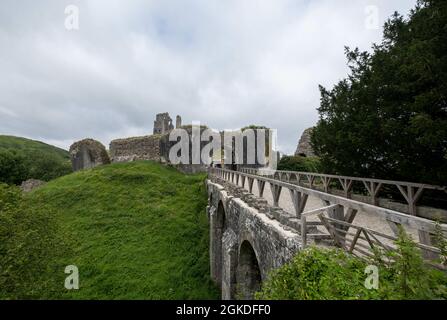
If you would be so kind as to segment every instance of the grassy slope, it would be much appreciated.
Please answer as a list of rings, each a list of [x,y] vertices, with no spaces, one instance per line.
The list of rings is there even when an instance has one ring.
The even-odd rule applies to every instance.
[[[19,137],[12,136],[0,135],[0,149],[17,150],[21,150],[25,152],[36,151],[41,151],[46,153],[52,155],[62,161],[65,161],[69,159],[69,155],[68,151],[46,144],[42,142],[28,139]]]
[[[98,299],[218,299],[218,292],[209,279],[208,236],[207,218],[205,213],[206,197],[204,192],[203,175],[186,176],[173,169],[149,162],[136,162],[125,164],[114,164],[76,173],[54,180],[29,195],[29,200],[37,205],[45,203],[55,210],[65,238],[71,243],[70,253],[60,259],[59,264],[63,266],[74,264],[80,269],[80,290],[59,292],[52,298]],[[64,268],[60,268],[63,277]]]

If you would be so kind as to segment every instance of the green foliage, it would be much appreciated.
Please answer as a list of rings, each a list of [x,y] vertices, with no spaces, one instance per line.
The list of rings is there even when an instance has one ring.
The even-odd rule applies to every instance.
[[[25,157],[17,151],[3,150],[0,149],[0,183],[15,184],[19,184],[23,181],[27,179],[28,175],[28,170],[25,161]]]
[[[64,150],[39,142],[17,137],[5,136],[0,136],[0,181],[9,184],[19,184],[23,181],[31,178],[46,181],[71,173],[72,171],[68,152]]]
[[[45,279],[52,284],[47,294],[38,295],[39,298],[62,299],[217,299],[220,295],[209,277],[208,224],[205,212],[207,198],[203,183],[204,175],[185,175],[174,169],[150,162],[134,162],[108,165],[78,172],[51,181],[44,186],[23,197],[27,206],[36,210],[46,206],[53,216],[66,240],[66,251],[57,255],[53,265],[59,266],[52,276],[47,274]],[[79,268],[80,290],[64,290],[64,268],[68,265],[75,265]],[[25,250],[20,256],[11,256],[13,261],[32,253]],[[25,286],[30,280],[15,279],[16,283]],[[43,254],[35,253],[42,258],[41,263],[45,264],[49,261]],[[3,296],[14,298],[0,287]],[[54,232],[39,230],[40,236]],[[35,261],[27,265],[32,268],[40,261]]]
[[[366,263],[349,255],[342,251],[337,249],[323,249],[311,247],[299,253],[289,264],[287,264],[273,272],[267,281],[263,283],[262,291],[256,294],[256,298],[260,299],[283,300],[311,300],[342,299],[365,299],[377,293],[369,290],[364,287],[364,271]]]
[[[427,265],[422,258],[420,249],[417,248],[415,243],[409,235],[401,227],[398,240],[396,240],[397,248],[397,252],[391,252],[384,254],[393,262],[389,264],[381,263],[381,286],[379,290],[381,299],[387,299],[402,300],[400,299],[413,300],[447,299],[447,278],[445,273]]]
[[[321,172],[321,167],[319,159],[316,157],[289,156],[288,156],[283,156],[278,164],[278,170],[292,171],[309,172]]]
[[[262,129],[266,130],[270,129],[265,126],[257,125],[252,124],[252,125],[247,126],[242,128],[241,129],[242,132],[248,129],[256,130],[257,129]]]
[[[49,181],[67,174],[71,173],[72,169],[70,161],[65,159],[63,160],[57,158],[49,154],[39,151],[34,151],[28,153],[27,167],[29,168],[28,173],[28,179],[37,179],[45,181]]]
[[[447,34],[446,30],[447,12],[447,2],[438,0],[421,0],[406,20],[396,13],[384,26],[384,38],[381,44],[374,45],[372,54],[346,48],[346,53],[351,71],[348,77],[329,90],[321,87],[321,103],[319,108],[320,120],[312,135],[312,143],[315,151],[321,158],[324,171],[339,174],[365,176],[389,179],[418,181],[442,185],[447,179]]]
[[[447,266],[447,240],[444,236],[444,233],[439,222],[437,222],[435,228],[435,238],[436,246],[439,248],[440,252],[440,263],[445,266]]]
[[[48,297],[56,288],[62,288],[63,278],[59,277],[59,286],[56,285],[58,279],[56,270],[58,269],[56,257],[65,252],[64,240],[60,233],[52,212],[45,206],[31,206],[23,200],[21,191],[15,186],[0,185],[0,299],[35,299]]]
[[[447,299],[447,275],[443,272],[426,265],[421,257],[421,253],[411,238],[402,231],[396,243],[398,248],[397,252],[382,254],[377,253],[376,257],[370,261],[366,261],[351,255],[339,249],[331,249],[312,247],[300,252],[290,263],[272,272],[268,279],[263,285],[262,290],[256,294],[257,299],[290,300],[345,300],[358,299],[362,300],[375,299],[388,299],[392,300],[411,299]],[[379,271],[379,289],[368,289],[364,286],[367,275],[365,269],[367,265],[376,265]],[[392,258],[391,262],[384,263],[384,256]]]

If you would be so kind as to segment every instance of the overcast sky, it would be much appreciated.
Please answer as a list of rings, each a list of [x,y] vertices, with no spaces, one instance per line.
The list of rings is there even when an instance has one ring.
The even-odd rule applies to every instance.
[[[89,137],[100,140],[108,147],[109,142],[116,138],[151,134],[156,113],[169,112],[173,120],[180,113],[184,123],[199,121],[215,129],[232,129],[251,124],[258,124],[278,129],[278,140],[281,151],[293,154],[302,130],[315,124],[318,119],[317,108],[319,104],[318,84],[330,87],[347,74],[344,45],[367,50],[381,39],[383,22],[395,11],[407,14],[415,4],[415,0],[166,0],[81,0],[2,0],[0,8],[0,134],[16,135],[43,141],[67,149],[74,141]],[[79,30],[67,30],[65,8],[71,4],[79,7]],[[371,6],[377,7],[380,28],[374,28],[374,11]]]

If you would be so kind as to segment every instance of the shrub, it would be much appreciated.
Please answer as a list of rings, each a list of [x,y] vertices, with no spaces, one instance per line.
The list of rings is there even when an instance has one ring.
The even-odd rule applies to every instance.
[[[28,171],[25,162],[25,157],[18,152],[9,150],[0,150],[0,181],[9,184],[18,184],[27,179]]]
[[[62,160],[53,156],[54,155],[47,154],[41,151],[31,151],[26,161],[28,169],[28,179],[37,179],[45,181],[49,181],[68,174],[72,173],[72,168],[71,164],[69,160]]]
[[[290,156],[285,156],[281,158],[278,164],[278,170],[292,171],[311,172],[320,172],[320,163],[318,157]]]
[[[445,273],[425,264],[421,257],[420,252],[410,237],[402,231],[397,242],[398,250],[387,256],[393,259],[391,263],[385,263],[379,253],[373,261],[366,261],[338,249],[311,247],[300,252],[291,262],[272,272],[260,291],[256,294],[256,298],[261,299],[286,300],[339,300],[358,299],[362,300],[373,299],[447,299],[447,277]],[[366,266],[371,264],[377,266],[379,271],[379,289],[367,289],[364,284],[366,279],[365,270]]]
[[[422,258],[420,250],[410,236],[401,228],[399,233],[399,237],[396,241],[397,251],[385,254],[392,262],[389,264],[381,263],[380,255],[374,260],[379,263],[381,274],[381,285],[379,289],[380,298],[385,299],[403,299],[407,300],[412,299],[447,299],[447,278],[445,273],[434,268],[426,264]]]
[[[338,249],[327,249],[311,247],[299,253],[291,262],[272,272],[269,278],[263,285],[261,292],[257,293],[256,298],[261,299],[286,300],[312,300],[335,299],[363,299],[372,298],[378,293],[373,291],[367,290],[364,286],[364,270],[366,266],[365,262],[350,255]]]
[[[0,149],[0,182],[18,185],[22,182],[28,179],[37,179],[47,181],[54,179],[72,172],[70,161],[60,159],[54,156],[38,150],[32,150],[25,152],[21,150],[10,150]]]

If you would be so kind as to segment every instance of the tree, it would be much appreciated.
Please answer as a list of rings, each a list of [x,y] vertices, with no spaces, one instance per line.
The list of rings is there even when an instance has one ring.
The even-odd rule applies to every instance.
[[[14,151],[6,150],[0,150],[0,181],[9,184],[19,184],[23,181],[27,179],[28,174],[28,170],[25,163],[25,159],[23,155],[18,152]]]
[[[64,161],[46,153],[41,151],[30,151],[27,158],[26,162],[29,169],[28,174],[29,178],[37,179],[45,181],[49,181],[72,172],[71,164],[69,160]]]
[[[331,91],[320,86],[321,102],[319,109],[320,119],[312,135],[312,146],[321,159],[323,170],[330,173],[349,175],[367,176],[379,178],[417,181],[436,184],[445,184],[447,178],[447,2],[438,0],[419,0],[407,19],[396,13],[385,23],[382,43],[373,47],[372,53],[346,48],[346,52],[350,73],[347,78],[337,83]]]
[[[61,159],[39,150],[30,150],[24,151],[19,149],[15,150],[9,149],[0,149],[0,183],[5,183],[11,185],[19,185],[24,181],[28,179],[37,179],[45,181],[49,181],[72,172],[70,161]]]
[[[315,157],[290,156],[285,156],[281,158],[278,164],[278,170],[292,171],[309,172],[320,172],[320,166],[319,159]]]

